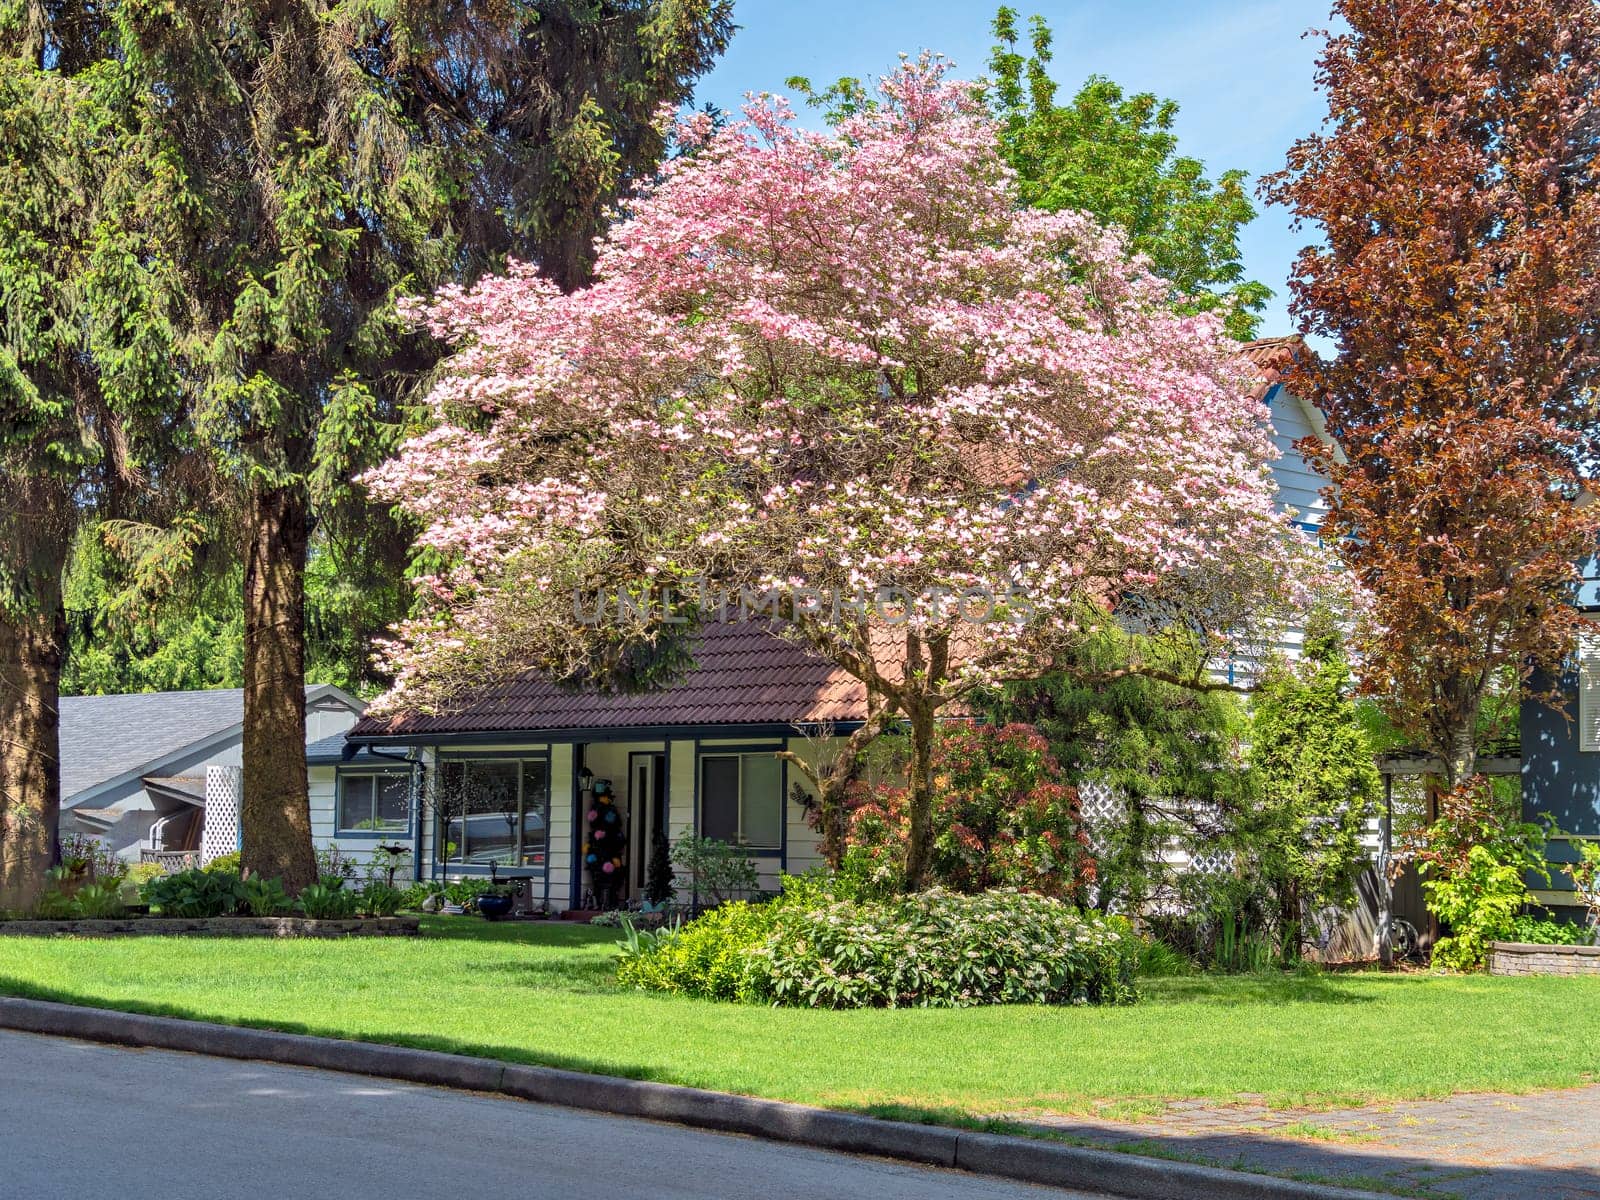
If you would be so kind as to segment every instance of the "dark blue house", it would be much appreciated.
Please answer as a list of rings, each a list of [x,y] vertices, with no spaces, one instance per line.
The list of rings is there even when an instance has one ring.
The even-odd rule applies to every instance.
[[[1565,702],[1565,712],[1536,701],[1524,701],[1520,714],[1522,808],[1525,820],[1539,822],[1548,817],[1567,835],[1577,839],[1600,840],[1600,633],[1582,635],[1557,683]],[[1600,617],[1600,555],[1581,562],[1582,581],[1576,598],[1580,610]],[[1575,904],[1570,880],[1557,869],[1548,888],[1535,888],[1535,896],[1544,904],[1557,907]],[[1571,841],[1553,841],[1547,851],[1553,867],[1576,860]]]

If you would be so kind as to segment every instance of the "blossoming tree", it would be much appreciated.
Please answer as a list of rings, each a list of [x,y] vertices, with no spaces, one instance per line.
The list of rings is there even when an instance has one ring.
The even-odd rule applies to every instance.
[[[565,296],[526,268],[436,298],[425,320],[459,348],[430,398],[434,425],[370,478],[373,490],[408,509],[449,568],[418,581],[426,609],[387,650],[398,681],[385,704],[435,707],[483,677],[533,667],[569,682],[629,688],[664,683],[685,663],[696,623],[747,616],[751,597],[784,636],[798,639],[864,683],[873,709],[910,729],[908,887],[922,883],[930,850],[933,730],[978,688],[1048,670],[1109,612],[1150,634],[1140,671],[1163,672],[1162,646],[1184,663],[1239,647],[1288,611],[1306,552],[1273,509],[1268,430],[1216,317],[1177,315],[1167,286],[1085,215],[1022,208],[990,122],[971,89],[925,58],[884,79],[878,101],[823,133],[798,130],[781,98],[752,100],[742,121],[714,131],[703,119],[677,130],[687,150],[633,201],[599,249],[594,286]]]

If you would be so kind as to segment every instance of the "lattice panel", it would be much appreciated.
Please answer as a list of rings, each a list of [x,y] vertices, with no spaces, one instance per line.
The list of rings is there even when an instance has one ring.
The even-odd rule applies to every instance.
[[[1191,854],[1183,870],[1197,874],[1216,874],[1231,873],[1235,868],[1235,858],[1232,851],[1212,850]]]
[[[202,862],[208,863],[214,859],[238,850],[240,845],[240,813],[242,805],[242,769],[231,766],[209,766],[206,772],[205,809],[201,854]]]
[[[1126,803],[1124,797],[1109,785],[1101,782],[1092,782],[1081,785],[1079,791],[1080,816],[1092,850],[1096,854],[1103,854],[1108,847],[1110,830],[1126,818]]]

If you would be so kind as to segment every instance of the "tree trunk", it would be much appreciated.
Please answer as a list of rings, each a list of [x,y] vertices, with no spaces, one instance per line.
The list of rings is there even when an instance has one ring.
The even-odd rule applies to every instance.
[[[59,750],[59,689],[66,639],[65,613],[57,585],[51,587],[48,607],[43,614],[28,614],[16,621],[0,616],[0,910],[29,910],[37,902],[56,854],[60,797]]]
[[[1475,711],[1464,723],[1456,728],[1451,735],[1444,761],[1446,776],[1445,781],[1447,790],[1454,791],[1472,779],[1477,772],[1476,717]]]
[[[932,806],[934,789],[933,760],[935,728],[932,708],[920,701],[908,706],[911,740],[911,760],[909,770],[909,809],[910,823],[906,854],[904,889],[909,893],[921,890],[925,885],[930,864],[933,836]]]
[[[256,876],[281,878],[287,890],[294,894],[317,879],[311,835],[305,750],[305,672],[304,595],[309,519],[309,502],[302,488],[256,484],[251,488],[244,588],[245,609],[242,852],[243,866]]]

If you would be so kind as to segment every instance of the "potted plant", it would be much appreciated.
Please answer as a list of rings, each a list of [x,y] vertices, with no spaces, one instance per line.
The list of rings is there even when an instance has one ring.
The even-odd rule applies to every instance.
[[[488,920],[498,920],[510,914],[514,905],[515,889],[504,885],[494,885],[479,893],[476,899],[476,906],[480,914]]]

